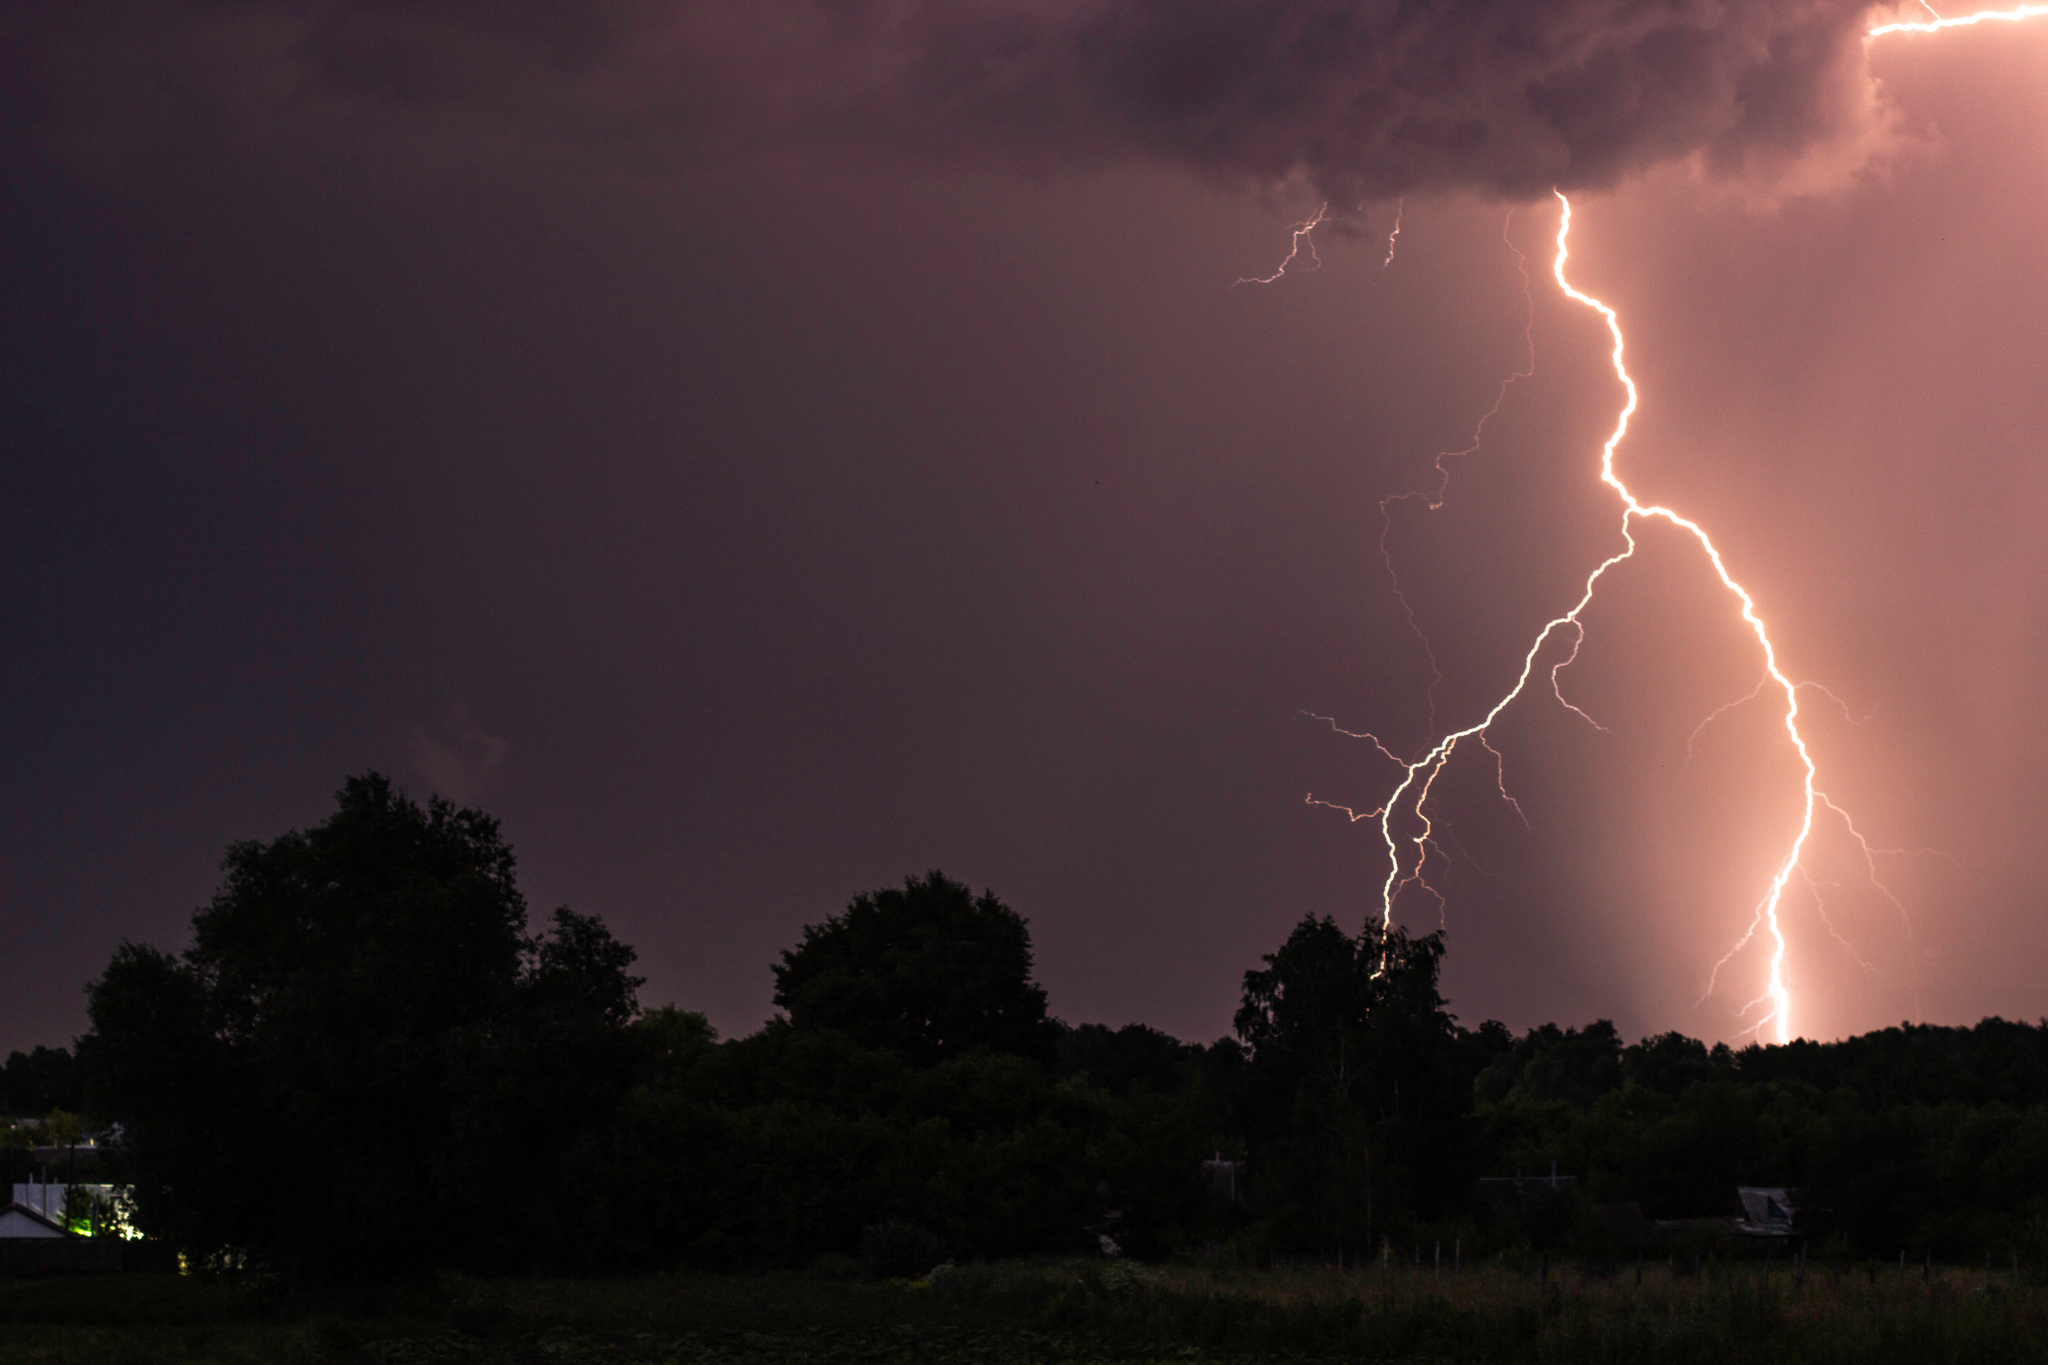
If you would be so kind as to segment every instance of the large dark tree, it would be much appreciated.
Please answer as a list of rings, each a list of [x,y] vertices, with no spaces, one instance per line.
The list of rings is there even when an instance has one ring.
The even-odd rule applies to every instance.
[[[92,1029],[80,1044],[95,1113],[121,1122],[143,1227],[201,1255],[241,1253],[293,1273],[367,1275],[426,1265],[546,1259],[550,1245],[518,1215],[550,1194],[576,1137],[631,1080],[632,954],[594,919],[558,909],[548,933],[531,936],[511,854],[491,817],[436,799],[423,808],[374,774],[346,782],[335,815],[309,830],[230,846],[219,893],[193,917],[193,946],[180,957],[125,943],[89,991]]]
[[[1437,987],[1444,942],[1440,932],[1417,938],[1370,923],[1353,937],[1329,919],[1310,916],[1301,922],[1263,968],[1247,972],[1234,1027],[1249,1056],[1241,1084],[1256,1197],[1275,1240],[1320,1250],[1362,1246],[1404,1219],[1433,1214],[1461,1194],[1465,1177],[1463,1119],[1470,1106],[1473,1059]]]
[[[923,879],[907,878],[902,890],[886,889],[857,896],[843,913],[804,928],[802,943],[784,953],[775,969],[775,1001],[798,1029],[836,1029],[864,1047],[894,1051],[916,1065],[928,1065],[981,1048],[1051,1062],[1059,1027],[1047,1018],[1045,990],[1032,980],[1032,955],[1027,922],[988,891],[978,896],[934,870]]]

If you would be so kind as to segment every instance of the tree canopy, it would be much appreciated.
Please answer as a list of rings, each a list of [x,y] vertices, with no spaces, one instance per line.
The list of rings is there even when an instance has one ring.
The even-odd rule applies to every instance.
[[[0,1112],[34,1115],[57,1109],[77,1110],[83,1106],[82,1087],[73,1055],[68,1050],[38,1045],[28,1052],[12,1051],[0,1069]]]
[[[557,909],[546,932],[531,935],[511,853],[492,818],[435,798],[423,808],[374,773],[345,782],[334,814],[312,829],[230,846],[218,894],[193,916],[193,944],[182,956],[124,943],[89,992],[91,1030],[80,1043],[96,1115],[122,1123],[141,1222],[196,1254],[251,1256],[284,1270],[341,1275],[488,1259],[515,1245],[534,1252],[519,1225],[586,1127],[631,1078],[627,1026],[636,1011],[632,953],[593,918]]]
[[[774,1000],[797,1029],[835,1029],[866,1048],[894,1051],[917,1065],[928,1065],[981,1048],[1051,1062],[1059,1029],[1047,1016],[1045,990],[1032,979],[1032,949],[1026,920],[986,890],[979,896],[935,869],[923,878],[907,877],[903,886],[857,895],[843,913],[804,928],[802,940],[776,964]]]
[[[1326,1247],[1368,1244],[1391,1214],[1429,1213],[1462,1195],[1467,1171],[1460,1122],[1471,1105],[1472,1079],[1482,1052],[1457,1026],[1437,988],[1444,945],[1441,932],[1419,937],[1369,922],[1353,936],[1326,917],[1307,916],[1260,968],[1246,972],[1234,1027],[1247,1055],[1241,1123],[1249,1141],[1258,1199],[1279,1237]]]

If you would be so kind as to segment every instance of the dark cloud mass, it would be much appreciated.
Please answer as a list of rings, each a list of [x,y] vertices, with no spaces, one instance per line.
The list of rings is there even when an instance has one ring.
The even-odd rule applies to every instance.
[[[1522,198],[1548,189],[1608,186],[1631,171],[1700,153],[1723,169],[1784,156],[1851,134],[1867,116],[1857,68],[1861,5],[1846,3],[1534,3],[1438,4],[1131,0],[1093,13],[1064,34],[1048,23],[1042,44],[1072,76],[997,92],[971,82],[919,81],[970,121],[991,105],[1016,104],[1015,122],[1026,123],[1031,109],[1074,104],[1070,118],[1115,150],[1130,147],[1233,177],[1276,179],[1301,169],[1332,194],[1383,195],[1426,189],[1475,189]],[[963,66],[953,34],[939,34],[921,62]]]
[[[522,157],[548,148],[634,160],[730,155],[769,143],[833,143],[1048,168],[1153,158],[1231,181],[1272,182],[1300,173],[1342,201],[1450,188],[1525,199],[1552,188],[1602,188],[1649,166],[1692,157],[1714,172],[1768,173],[1811,153],[1865,146],[1884,121],[1862,67],[1862,0],[1495,0],[1491,3],[1412,3],[1407,0],[1036,0],[696,0],[569,5],[246,0],[240,3],[67,6],[13,22],[15,45],[57,94],[58,145],[90,125],[148,143],[182,118],[257,144],[300,136],[310,127],[349,137],[395,134],[430,163],[455,143],[487,143]]]

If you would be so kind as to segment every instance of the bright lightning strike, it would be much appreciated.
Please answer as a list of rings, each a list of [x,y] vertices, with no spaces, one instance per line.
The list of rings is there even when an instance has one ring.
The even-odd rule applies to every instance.
[[[1987,21],[2016,22],[2048,15],[2048,5],[2026,5],[2006,10],[1987,10],[1949,18],[1936,17],[1928,21],[1903,21],[1890,23],[1871,28],[1867,36],[1874,38],[1894,33],[1929,33],[1952,28],[1973,26]],[[1930,13],[1935,12],[1923,3]]]
[[[1562,704],[1594,724],[1592,717],[1564,699],[1557,675],[1574,660],[1585,635],[1581,618],[1606,572],[1636,553],[1635,522],[1661,520],[1691,535],[1700,544],[1720,581],[1737,601],[1763,652],[1766,676],[1785,697],[1785,727],[1802,767],[1802,811],[1798,830],[1778,865],[1744,944],[1763,926],[1772,941],[1766,995],[1751,1003],[1769,1006],[1755,1027],[1774,1026],[1780,1042],[1791,1038],[1790,997],[1784,978],[1786,943],[1778,913],[1787,884],[1796,871],[1814,825],[1816,766],[1799,727],[1798,685],[1781,670],[1773,641],[1751,595],[1729,572],[1719,549],[1701,525],[1664,506],[1640,502],[1615,471],[1615,454],[1640,403],[1637,387],[1625,364],[1625,343],[1615,309],[1574,287],[1565,276],[1572,205],[1560,191],[1560,217],[1551,273],[1563,294],[1600,314],[1612,339],[1611,362],[1627,398],[1601,453],[1600,478],[1618,494],[1623,504],[1621,532],[1625,548],[1607,557],[1589,573],[1580,597],[1570,610],[1546,622],[1528,649],[1515,684],[1476,723],[1443,735],[1418,760],[1399,762],[1403,776],[1379,810],[1363,813],[1346,810],[1352,820],[1377,819],[1387,853],[1389,870],[1382,887],[1382,926],[1391,926],[1395,900],[1412,884],[1442,900],[1424,877],[1433,833],[1429,802],[1432,787],[1461,742],[1474,739],[1496,756],[1486,734],[1493,723],[1525,690],[1543,650],[1554,635],[1568,631],[1573,635],[1569,655],[1549,669],[1553,692]],[[1416,826],[1413,834],[1395,832],[1398,817]],[[1501,795],[1513,805],[1502,782]],[[1375,739],[1381,753],[1393,756]]]
[[[1629,396],[1614,431],[1603,448],[1601,477],[1624,501],[1623,534],[1629,549],[1596,569],[1572,621],[1590,599],[1599,575],[1637,548],[1628,526],[1633,519],[1661,519],[1690,533],[1702,547],[1724,587],[1740,601],[1742,618],[1751,628],[1764,655],[1765,673],[1785,698],[1784,725],[1802,768],[1802,807],[1799,828],[1772,879],[1760,910],[1772,942],[1766,994],[1753,1004],[1768,1003],[1770,1008],[1757,1027],[1774,1024],[1780,1042],[1790,1041],[1790,996],[1784,980],[1786,942],[1779,914],[1786,885],[1796,870],[1812,830],[1817,799],[1815,763],[1799,726],[1799,687],[1780,669],[1775,645],[1750,593],[1730,575],[1719,549],[1701,525],[1664,506],[1641,504],[1615,472],[1614,455],[1638,403],[1637,389],[1624,364],[1624,341],[1615,309],[1572,286],[1565,277],[1571,210],[1567,197],[1557,194],[1562,209],[1552,273],[1564,294],[1602,314],[1613,341],[1612,363]]]
[[[1851,723],[1859,723],[1842,700],[1815,683],[1793,681],[1780,667],[1776,646],[1752,596],[1730,573],[1720,550],[1702,526],[1668,507],[1640,502],[1615,471],[1615,456],[1638,406],[1639,393],[1625,363],[1625,344],[1616,309],[1571,285],[1566,275],[1572,207],[1564,193],[1554,191],[1561,211],[1551,274],[1566,297],[1600,314],[1612,340],[1611,363],[1627,397],[1601,452],[1600,477],[1622,500],[1621,536],[1625,547],[1594,566],[1571,609],[1545,623],[1526,652],[1514,685],[1474,724],[1442,735],[1417,760],[1403,760],[1372,734],[1345,730],[1329,717],[1316,716],[1338,733],[1367,740],[1402,772],[1386,802],[1369,812],[1307,796],[1308,804],[1336,809],[1353,822],[1375,820],[1387,850],[1388,872],[1382,887],[1382,924],[1390,928],[1395,902],[1410,885],[1418,885],[1443,906],[1444,900],[1424,876],[1430,850],[1437,845],[1429,807],[1431,790],[1461,742],[1474,739],[1494,757],[1500,796],[1528,823],[1521,807],[1506,790],[1503,756],[1489,741],[1491,724],[1525,691],[1540,655],[1556,633],[1571,632],[1570,651],[1549,669],[1552,691],[1559,703],[1598,727],[1598,722],[1563,696],[1559,674],[1577,659],[1585,635],[1582,617],[1606,572],[1635,555],[1635,523],[1662,520],[1696,540],[1723,586],[1735,600],[1763,655],[1764,671],[1754,691],[1713,711],[1687,738],[1687,761],[1700,734],[1721,716],[1771,691],[1784,699],[1783,726],[1801,767],[1801,818],[1744,933],[1708,976],[1709,995],[1726,963],[1764,932],[1771,944],[1765,991],[1742,1008],[1744,1016],[1762,1006],[1754,1031],[1772,1027],[1781,1044],[1792,1037],[1790,992],[1785,977],[1787,946],[1781,915],[1786,889],[1796,874],[1808,884],[1825,927],[1867,971],[1872,965],[1834,928],[1821,893],[1824,884],[1802,865],[1820,805],[1836,816],[1861,853],[1869,883],[1899,911],[1910,944],[1913,927],[1902,903],[1878,875],[1877,854],[1922,852],[1874,848],[1846,811],[1818,787],[1816,764],[1800,727],[1800,690],[1814,687],[1836,704]],[[1435,728],[1435,689],[1442,679],[1433,654],[1400,588],[1386,544],[1392,502],[1421,498],[1431,511],[1440,506],[1450,477],[1445,458],[1472,454],[1513,383],[1534,373],[1533,335],[1528,365],[1505,380],[1466,449],[1437,456],[1438,485],[1433,493],[1419,491],[1382,500],[1381,549],[1393,586],[1432,664],[1430,723]],[[1992,21],[2013,22],[2048,15],[2048,3],[1945,18],[1926,0],[1918,0],[1930,20],[1891,22],[1868,29],[1870,39],[1897,33],[1929,33]],[[1325,213],[1296,227],[1294,248],[1272,277],[1252,282],[1269,283],[1284,273]],[[1391,259],[1400,228],[1399,206],[1382,269]],[[1397,819],[1414,832],[1396,834]]]

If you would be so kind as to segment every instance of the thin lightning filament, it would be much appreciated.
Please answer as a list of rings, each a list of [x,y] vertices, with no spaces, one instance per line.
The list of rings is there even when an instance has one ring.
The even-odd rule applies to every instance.
[[[1322,264],[1314,244],[1312,232],[1328,219],[1326,202],[1308,219],[1294,226],[1290,250],[1273,273],[1266,277],[1240,277],[1232,287],[1247,284],[1270,285],[1286,275],[1306,245],[1310,263],[1304,270],[1319,270]]]

